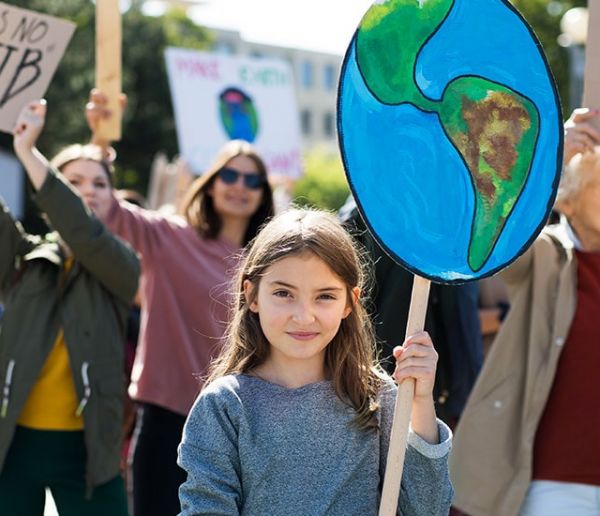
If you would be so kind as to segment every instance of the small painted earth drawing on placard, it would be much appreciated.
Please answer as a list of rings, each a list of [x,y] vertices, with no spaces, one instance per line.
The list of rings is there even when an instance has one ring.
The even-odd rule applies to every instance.
[[[219,106],[221,122],[224,129],[230,139],[241,139],[251,143],[255,140],[259,129],[258,116],[252,100],[248,94],[236,87],[227,87],[219,96]]]
[[[424,276],[444,282],[460,282],[490,275],[520,255],[543,224],[552,205],[560,173],[561,117],[555,85],[540,46],[527,24],[506,0],[377,0],[366,12],[346,53],[340,81],[338,104],[338,129],[341,150],[348,178],[362,213],[384,247],[402,264]]]

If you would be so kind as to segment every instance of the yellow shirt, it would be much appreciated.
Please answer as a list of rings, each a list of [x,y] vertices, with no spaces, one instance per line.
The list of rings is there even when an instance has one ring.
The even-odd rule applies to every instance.
[[[84,428],[83,417],[75,415],[79,403],[77,396],[67,348],[64,338],[64,330],[60,328],[53,347],[30,393],[18,420],[18,424],[29,428],[47,430],[80,430]],[[72,259],[68,259],[65,264],[65,275],[72,265]]]

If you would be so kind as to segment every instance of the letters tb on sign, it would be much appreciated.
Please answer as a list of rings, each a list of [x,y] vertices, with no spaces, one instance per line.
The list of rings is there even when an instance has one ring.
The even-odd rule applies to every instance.
[[[0,131],[10,132],[22,107],[29,101],[43,97],[75,29],[75,25],[70,22],[35,12],[14,7],[0,1]]]

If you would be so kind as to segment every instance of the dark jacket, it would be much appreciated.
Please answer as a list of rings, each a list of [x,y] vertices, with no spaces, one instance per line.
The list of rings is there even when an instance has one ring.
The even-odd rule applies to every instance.
[[[0,409],[0,471],[12,440],[17,420],[47,358],[60,328],[64,328],[64,335],[83,419],[87,455],[86,476],[88,490],[113,478],[119,471],[122,420],[125,385],[123,362],[125,325],[129,307],[138,286],[139,263],[135,252],[125,243],[113,235],[88,210],[73,188],[57,173],[52,170],[34,199],[72,251],[76,262],[63,280],[64,254],[54,233],[41,238],[25,234],[20,224],[14,221],[6,208],[0,202],[0,301],[6,306],[0,329],[0,381],[3,388]]]
[[[430,334],[439,356],[434,393],[437,415],[452,426],[460,415],[483,362],[483,356],[480,325],[478,315],[478,286],[472,282],[462,285],[446,285],[431,283],[425,326],[425,330]],[[346,226],[365,249],[371,262],[374,284],[371,293],[369,311],[373,316],[374,328],[377,338],[379,356],[382,365],[391,374],[396,366],[391,353],[394,347],[402,344],[405,336],[414,275],[396,263],[385,253],[368,231],[352,199],[340,210],[340,215]]]

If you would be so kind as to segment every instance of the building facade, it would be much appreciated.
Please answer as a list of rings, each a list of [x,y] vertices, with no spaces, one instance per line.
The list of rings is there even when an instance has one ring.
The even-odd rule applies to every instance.
[[[307,150],[316,146],[324,147],[333,150],[337,147],[336,114],[337,87],[343,56],[269,45],[244,40],[238,31],[219,29],[206,27],[214,38],[212,51],[233,55],[256,57],[280,58],[289,62],[293,70],[298,106],[303,148]]]

